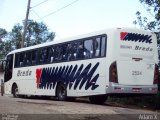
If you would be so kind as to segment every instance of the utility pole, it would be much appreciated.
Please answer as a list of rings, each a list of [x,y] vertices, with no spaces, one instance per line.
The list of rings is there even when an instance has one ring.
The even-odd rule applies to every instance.
[[[24,46],[25,37],[27,29],[27,26],[29,13],[31,0],[28,0],[27,10],[26,15],[25,21],[24,24],[24,29],[22,35],[21,48],[25,47]]]

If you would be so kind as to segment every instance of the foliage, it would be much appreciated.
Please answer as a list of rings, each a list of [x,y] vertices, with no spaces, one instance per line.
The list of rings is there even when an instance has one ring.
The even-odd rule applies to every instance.
[[[10,45],[11,49],[17,49],[21,47],[22,33],[23,28],[20,24],[16,24],[18,25],[13,26],[12,30],[8,35],[8,39],[10,39],[6,41],[10,42],[8,41],[12,42],[11,45],[12,43],[11,47]]]
[[[28,20],[27,31],[25,36],[24,47],[26,47],[30,46],[47,42],[53,40],[55,36],[55,33],[53,32],[49,32],[49,30],[47,26],[42,22],[39,23],[32,20],[30,20],[29,22]],[[11,32],[8,32],[4,29],[0,29],[0,41],[1,39],[0,46],[0,59],[5,58],[3,57],[11,51],[15,49],[19,49],[21,47],[22,35],[23,30],[23,26],[18,23],[14,26]],[[2,39],[3,37],[3,41]]]
[[[0,58],[1,60],[4,56],[3,57],[3,53],[5,49],[4,50],[5,46],[5,43],[3,41],[7,35],[8,33],[5,29],[1,28],[0,29]]]
[[[28,47],[29,46],[38,44],[43,43],[48,41],[52,41],[54,39],[55,35],[53,32],[49,32],[49,31],[47,27],[43,22],[39,23],[32,21],[30,21],[27,28],[26,40],[24,46]]]
[[[0,29],[0,42],[2,42],[2,39],[7,35],[7,31],[5,29],[1,28]]]
[[[137,17],[137,20],[133,22],[135,23],[133,24],[137,24],[138,23],[141,28],[147,30],[151,30],[151,31],[156,33],[158,40],[159,44],[160,42],[160,0],[139,0],[142,5],[143,3],[143,5],[150,14],[154,20],[148,21],[148,18],[146,17],[142,17],[141,12],[137,11],[136,13]]]

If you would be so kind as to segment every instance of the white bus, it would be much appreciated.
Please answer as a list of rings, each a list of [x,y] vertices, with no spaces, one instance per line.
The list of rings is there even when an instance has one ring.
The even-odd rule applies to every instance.
[[[20,95],[57,96],[58,100],[65,100],[70,97],[82,97],[87,96],[92,103],[104,103],[108,95],[154,95],[157,93],[158,75],[158,61],[157,40],[155,34],[145,31],[136,29],[122,28],[118,28],[114,29],[109,29],[78,36],[67,39],[59,40],[37,45],[20,49],[15,50],[9,53],[6,58],[6,63],[4,79],[5,85],[5,94],[13,94],[14,98]]]

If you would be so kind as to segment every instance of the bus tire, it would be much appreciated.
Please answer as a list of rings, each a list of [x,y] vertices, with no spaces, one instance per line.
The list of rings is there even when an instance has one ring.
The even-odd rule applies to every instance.
[[[92,104],[104,104],[107,99],[107,96],[103,95],[99,95],[101,96],[90,96],[89,99]]]
[[[63,101],[67,100],[67,91],[65,85],[63,83],[59,83],[57,86],[56,95],[59,101]]]
[[[18,97],[19,90],[18,92],[18,87],[15,83],[12,88],[12,93],[14,98],[18,98],[19,96]]]

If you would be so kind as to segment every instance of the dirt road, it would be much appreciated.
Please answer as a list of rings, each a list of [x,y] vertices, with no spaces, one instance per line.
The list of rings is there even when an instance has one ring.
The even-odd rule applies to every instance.
[[[98,105],[90,104],[87,100],[83,100],[79,99],[75,102],[63,102],[57,101],[54,99],[34,99],[14,98],[10,96],[0,96],[0,119],[5,120],[7,120],[4,118],[12,117],[16,120],[22,120],[20,119],[27,120],[33,118],[38,120],[45,119],[56,119],[73,120],[71,119],[78,120],[103,120],[101,119],[109,120],[113,120],[117,119],[122,120],[138,120],[145,117],[149,115],[151,115],[155,120],[160,119],[159,113],[155,111],[131,109],[127,108],[123,108],[114,106],[109,106],[108,104],[102,105]]]

